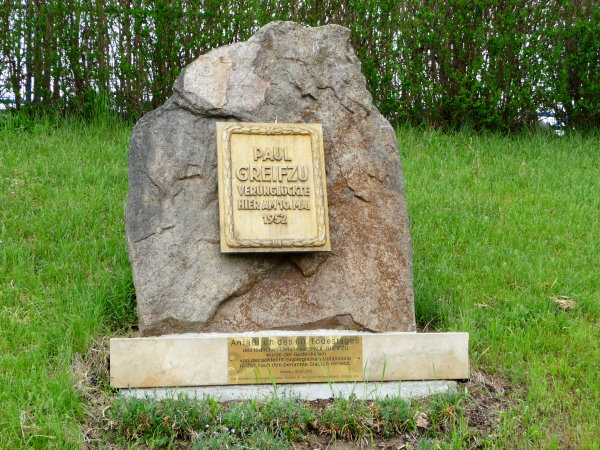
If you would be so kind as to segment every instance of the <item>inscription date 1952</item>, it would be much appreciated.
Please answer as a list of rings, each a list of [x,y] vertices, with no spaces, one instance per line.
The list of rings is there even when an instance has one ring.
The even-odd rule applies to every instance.
[[[287,224],[287,214],[263,214],[262,216],[264,225],[265,224]]]

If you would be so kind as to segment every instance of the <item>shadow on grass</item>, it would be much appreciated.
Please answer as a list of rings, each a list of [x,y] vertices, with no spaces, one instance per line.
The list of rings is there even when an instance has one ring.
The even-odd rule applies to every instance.
[[[414,303],[416,324],[419,331],[430,332],[443,330],[447,325],[447,307],[446,303],[438,290],[425,283],[415,287],[415,299]]]
[[[126,328],[137,328],[138,318],[136,308],[136,296],[131,271],[132,270],[128,270],[123,273],[114,276],[109,288],[106,290],[102,299],[102,304],[104,312],[103,316],[109,329],[114,330],[120,330]]]

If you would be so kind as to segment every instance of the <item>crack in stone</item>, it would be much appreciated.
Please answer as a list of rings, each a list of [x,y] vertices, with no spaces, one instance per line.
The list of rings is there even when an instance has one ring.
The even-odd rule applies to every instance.
[[[344,181],[344,185],[351,191],[354,196],[366,202],[370,201],[368,200],[367,200],[354,192],[356,191],[351,187],[347,177],[346,176],[341,166],[337,161],[334,155],[332,154],[330,158],[337,167],[340,175]]]
[[[137,244],[138,243],[147,239],[153,236],[175,228],[175,225],[168,225],[166,226],[161,226],[159,230],[151,233],[145,236],[134,241],[132,242]]]
[[[220,309],[229,302],[236,298],[246,294],[259,284],[265,277],[275,270],[278,261],[274,261],[272,266],[268,269],[258,274],[254,273],[250,276],[248,280],[220,301],[218,303],[211,315],[204,323],[204,327],[209,326]],[[249,317],[248,320],[252,321]]]
[[[334,87],[328,86],[317,86],[317,89],[322,90],[331,90],[333,95],[344,108],[352,114],[355,114],[355,111],[345,104],[345,103],[340,97]]]
[[[367,173],[367,175],[371,178],[375,179],[377,181],[381,184],[382,184],[386,181],[383,179],[382,179],[376,175],[375,174]]]
[[[206,242],[210,244],[220,244],[220,239],[202,238],[201,238],[196,241],[202,242]]]
[[[230,112],[223,111],[223,108],[198,108],[193,106],[185,94],[174,88],[174,93],[171,99],[176,106],[189,112],[195,115],[200,115],[204,118],[217,118],[226,120],[243,121],[248,121],[243,114],[234,114]]]
[[[348,184],[348,187],[352,192],[355,197],[365,202],[370,202],[370,200],[362,195],[356,192],[356,191],[353,187]]]
[[[146,176],[150,181],[152,185],[154,185],[157,189],[159,193],[159,195],[162,194],[162,189],[160,185],[156,182],[154,180],[145,170],[140,169],[140,172]]]
[[[186,175],[182,177],[179,177],[178,180],[183,181],[198,178],[198,179],[202,179],[204,177],[200,174],[194,174],[192,175]]]
[[[345,314],[340,314],[315,321],[302,323],[301,324],[287,325],[272,328],[275,330],[290,330],[295,331],[308,330],[329,329],[348,330],[370,332],[374,332],[373,330],[354,320],[352,314],[347,313]]]
[[[290,263],[292,265],[299,269],[303,276],[307,278],[314,276],[318,271],[321,265],[329,258],[329,254],[320,253],[316,254],[302,254],[290,255],[287,259]]]
[[[147,239],[156,234],[156,232],[153,232],[148,235],[134,241],[135,245],[136,244],[142,241]]]
[[[141,336],[156,336],[166,334],[193,333],[202,331],[203,326],[200,322],[194,321],[186,321],[178,318],[168,317],[139,328]]]

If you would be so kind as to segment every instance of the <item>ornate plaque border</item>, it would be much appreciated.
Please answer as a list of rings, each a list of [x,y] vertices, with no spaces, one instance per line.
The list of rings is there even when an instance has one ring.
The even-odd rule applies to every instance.
[[[307,127],[302,124],[256,124],[222,123],[222,154],[223,166],[222,171],[224,195],[224,234],[226,242],[229,247],[246,248],[259,248],[263,247],[284,248],[295,248],[318,247],[324,246],[327,242],[327,224],[325,191],[319,133],[313,127]],[[317,232],[314,237],[299,239],[243,239],[236,235],[233,213],[232,166],[231,153],[231,137],[235,134],[266,135],[306,135],[310,137],[313,166],[313,176],[315,187],[315,206],[317,214]]]

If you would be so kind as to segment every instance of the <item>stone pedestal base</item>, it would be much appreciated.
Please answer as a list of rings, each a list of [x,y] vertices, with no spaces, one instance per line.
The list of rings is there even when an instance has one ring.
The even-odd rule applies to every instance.
[[[424,380],[453,380],[469,378],[468,333],[370,333],[335,330],[293,331],[270,331],[242,333],[233,335],[217,333],[169,335],[156,337],[132,338],[115,338],[110,340],[110,370],[111,386],[118,388],[147,388],[221,386],[216,391],[230,388],[236,384],[253,384],[253,380],[237,383],[231,374],[235,358],[231,345],[232,338],[248,341],[269,339],[273,342],[303,339],[320,341],[345,339],[360,343],[347,355],[337,347],[333,360],[339,360],[339,355],[354,364],[354,378],[332,378],[333,383],[342,385],[344,381],[354,381],[351,386],[362,386],[367,392],[373,382]],[[304,358],[298,350],[292,350],[287,361],[288,366],[297,366],[296,361],[312,364],[313,358]],[[277,386],[290,382],[303,383],[307,380],[286,381],[281,378],[273,378]],[[256,360],[256,353],[239,353],[251,363]],[[329,387],[330,378],[308,380],[323,382]],[[324,364],[319,360],[317,369],[322,369]],[[261,381],[271,389],[269,382]],[[254,388],[259,395],[261,388]]]
[[[198,387],[127,389],[123,389],[120,393],[123,397],[160,400],[166,398],[176,398],[181,395],[201,400],[209,397],[221,401],[244,400],[253,400],[264,401],[276,395],[280,398],[295,398],[308,401],[331,398],[348,398],[352,396],[357,399],[362,400],[382,399],[386,397],[399,397],[406,400],[457,391],[457,381],[435,380],[437,381],[375,382],[341,383],[323,383],[289,384],[274,387],[270,385],[210,386]]]

